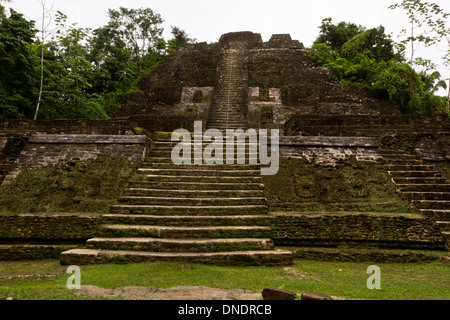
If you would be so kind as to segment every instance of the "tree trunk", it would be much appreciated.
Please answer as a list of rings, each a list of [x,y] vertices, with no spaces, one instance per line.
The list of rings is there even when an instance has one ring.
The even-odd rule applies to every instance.
[[[42,27],[42,35],[41,42],[42,40],[41,57],[41,68],[40,85],[39,94],[37,103],[36,110],[34,117],[34,120],[37,120],[39,110],[41,101],[43,88],[44,74],[44,56],[45,50],[44,46],[45,38],[45,29],[44,31],[45,25],[45,6],[43,3]]]

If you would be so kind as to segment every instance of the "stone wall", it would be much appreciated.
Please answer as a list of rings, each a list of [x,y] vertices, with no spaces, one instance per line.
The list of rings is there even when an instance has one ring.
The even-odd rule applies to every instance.
[[[0,135],[40,133],[57,134],[87,134],[110,135],[116,135],[133,134],[135,128],[142,128],[151,133],[158,131],[170,132],[180,128],[192,129],[193,125],[191,119],[181,116],[174,115],[166,116],[160,114],[156,114],[151,116],[131,116],[123,118],[105,119],[82,119],[60,120],[0,120]]]
[[[349,157],[354,157],[359,161],[379,161],[383,159],[378,150],[378,143],[375,138],[363,137],[328,137],[288,136],[280,137],[280,154],[282,157],[301,158],[305,158],[309,161],[313,161],[318,164],[335,164],[338,160],[343,160]]]
[[[415,150],[418,155],[423,159],[429,161],[450,161],[450,140],[442,139],[436,141],[431,141],[419,142],[416,146]]]
[[[81,215],[53,214],[24,214],[22,215],[0,215],[0,260],[14,261],[19,260],[50,259],[59,259],[61,252],[76,248],[83,247],[86,240],[94,236],[97,229],[101,225],[100,217]]]
[[[0,241],[7,241],[17,240],[24,241],[31,240],[39,242],[51,240],[52,241],[83,241],[93,237],[97,229],[100,225],[101,216],[76,215],[62,214],[32,214],[10,215],[0,215]]]
[[[350,136],[377,137],[385,135],[398,135],[411,136],[419,134],[425,137],[450,133],[450,124],[448,116],[441,114],[417,114],[368,116],[348,115],[311,115],[295,114],[288,119],[285,127],[286,135],[321,136]]]
[[[5,178],[3,184],[8,184],[16,178],[22,168],[48,166],[55,166],[75,159],[80,161],[93,160],[97,158],[100,154],[122,155],[132,163],[136,168],[143,159],[151,141],[145,136],[94,135],[34,134],[29,139],[27,144],[13,165],[11,170]]]
[[[322,213],[314,214],[274,213],[271,222],[274,241],[279,245],[310,246],[335,246],[346,244],[357,246],[359,244],[371,244],[381,247],[422,248],[435,249],[442,249],[444,245],[444,240],[434,220],[424,218],[418,215],[410,214],[380,214],[358,213]]]

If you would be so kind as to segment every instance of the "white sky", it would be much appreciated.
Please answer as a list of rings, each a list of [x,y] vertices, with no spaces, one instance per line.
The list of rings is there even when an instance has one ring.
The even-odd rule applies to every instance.
[[[107,13],[108,8],[116,9],[121,6],[129,8],[149,7],[155,12],[160,14],[164,20],[165,37],[169,39],[171,26],[177,26],[187,31],[191,38],[196,38],[198,42],[210,42],[217,41],[223,33],[237,31],[249,31],[261,33],[264,41],[269,41],[271,34],[286,33],[291,34],[292,38],[303,42],[308,48],[319,34],[318,28],[324,18],[331,17],[334,23],[343,21],[356,23],[371,28],[383,25],[388,33],[394,33],[394,38],[400,31],[408,26],[407,15],[400,10],[388,10],[389,5],[400,2],[401,0],[278,0],[228,0],[224,1],[204,0],[130,0],[126,1],[112,0],[104,1],[82,0],[73,1],[63,0],[45,0],[48,6],[54,5],[55,13],[58,9],[67,15],[71,22],[76,22],[81,27],[95,28],[106,24],[108,20]],[[2,3],[6,8],[10,7],[23,14],[29,19],[39,21],[42,9],[38,0],[13,0],[10,4]],[[431,59],[436,63],[440,63],[440,57],[444,55],[435,48],[424,51],[418,51],[420,56]],[[427,0],[437,4],[450,13],[450,0]],[[443,78],[448,78],[450,70],[440,67]]]

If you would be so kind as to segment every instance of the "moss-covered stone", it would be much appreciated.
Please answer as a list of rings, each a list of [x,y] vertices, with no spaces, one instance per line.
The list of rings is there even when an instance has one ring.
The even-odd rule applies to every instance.
[[[129,161],[120,156],[100,155],[97,160],[83,162],[71,161],[56,167],[45,167],[24,169],[14,182],[10,185],[0,187],[0,212],[7,213],[68,212],[108,213],[110,206],[114,204],[125,188],[133,174],[134,170]]]
[[[283,158],[280,163],[280,169],[278,175],[265,177],[264,182],[266,186],[265,193],[271,210],[292,211],[333,212],[339,211],[344,212],[397,212],[408,213],[412,211],[407,204],[396,191],[395,186],[392,182],[390,177],[383,164],[379,163],[359,162],[352,158],[340,162],[334,167],[313,164],[303,159],[293,159]]]

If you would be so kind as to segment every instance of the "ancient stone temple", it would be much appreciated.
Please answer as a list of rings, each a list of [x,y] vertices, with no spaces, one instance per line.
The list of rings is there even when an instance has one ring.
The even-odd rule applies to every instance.
[[[165,65],[140,81],[139,86],[143,92],[130,97],[128,102],[114,115],[126,116],[130,114],[156,112],[166,114],[182,115],[193,120],[203,120],[205,128],[276,128],[283,129],[286,122],[293,114],[318,115],[387,115],[398,114],[398,111],[364,92],[351,89],[340,84],[338,79],[328,69],[315,67],[306,55],[304,45],[286,34],[275,35],[267,42],[262,41],[261,35],[249,32],[238,32],[223,35],[218,43],[213,44],[199,43],[185,46]]]
[[[217,44],[198,43],[184,46],[163,65],[139,81],[140,92],[130,94],[119,108],[107,120],[0,121],[1,178],[7,186],[26,168],[56,165],[74,160],[91,160],[104,153],[123,155],[136,170],[122,194],[111,206],[108,214],[94,216],[53,214],[0,217],[0,255],[9,257],[35,250],[50,251],[59,256],[62,264],[117,263],[167,260],[244,265],[288,265],[296,258],[390,261],[412,261],[436,259],[447,255],[444,247],[449,245],[450,189],[448,173],[450,122],[447,115],[402,115],[396,108],[364,91],[344,86],[329,69],[318,67],[309,59],[303,44],[286,34],[274,35],[265,43],[259,34],[249,32],[223,34]],[[278,174],[271,177],[261,177],[262,163],[213,165],[198,163],[175,165],[170,157],[176,142],[171,140],[171,131],[182,128],[193,132],[195,121],[202,122],[202,129],[278,129],[281,134],[279,143],[281,160]],[[46,232],[40,233],[30,226],[39,225],[42,230],[77,224],[76,234],[60,231],[58,238]],[[39,246],[28,247],[31,238]],[[244,142],[247,157],[252,152]]]

